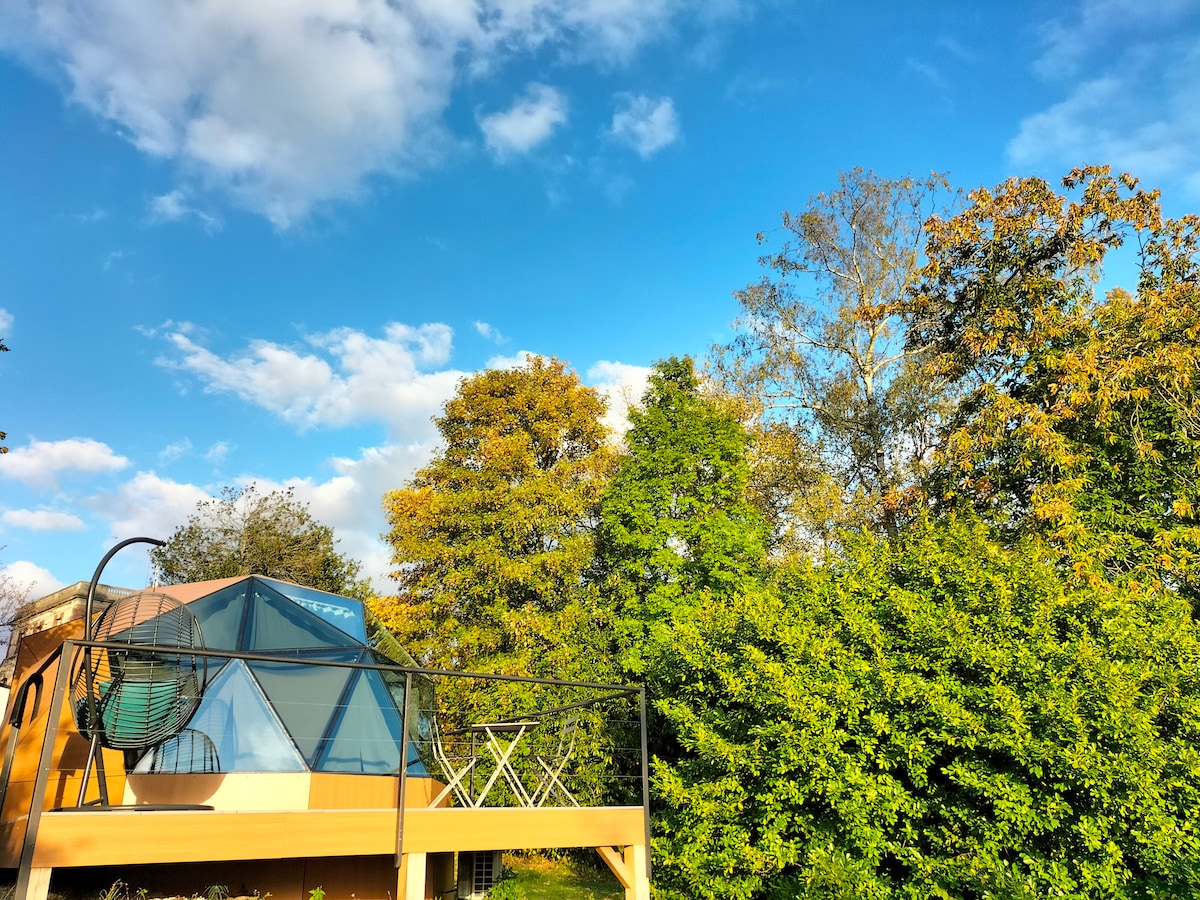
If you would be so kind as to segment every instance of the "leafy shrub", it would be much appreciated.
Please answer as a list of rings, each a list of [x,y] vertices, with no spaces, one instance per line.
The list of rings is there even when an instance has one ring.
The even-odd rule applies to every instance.
[[[836,563],[796,566],[771,587],[712,602],[674,619],[674,639],[664,645],[656,709],[679,743],[679,758],[656,760],[655,882],[661,896],[711,898],[855,898],[1185,897],[1200,891],[1200,756],[1198,752],[1200,644],[1186,603],[1165,590],[1071,578],[1035,543],[1005,549],[976,521],[951,518],[936,525],[917,525],[899,547],[864,536]]]

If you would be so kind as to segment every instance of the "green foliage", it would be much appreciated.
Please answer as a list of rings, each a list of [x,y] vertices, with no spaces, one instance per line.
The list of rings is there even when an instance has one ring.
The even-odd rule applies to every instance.
[[[725,595],[754,580],[763,563],[766,526],[746,497],[749,474],[747,455],[749,438],[730,410],[703,396],[691,359],[672,358],[655,365],[642,409],[630,412],[631,430],[626,434],[627,453],[602,499],[600,555],[608,597],[614,603],[626,674],[644,677],[657,650],[655,634],[669,626],[672,616],[704,594]]]
[[[229,896],[229,889],[227,885],[216,883],[206,886],[204,893],[205,900],[226,900]]]
[[[310,900],[324,900],[326,893],[321,885],[309,890]]]
[[[532,358],[521,368],[485,371],[463,381],[436,423],[446,446],[408,485],[384,497],[399,596],[374,602],[375,612],[424,665],[515,674],[565,674],[571,672],[577,649],[565,635],[588,618],[582,595],[583,573],[592,561],[598,499],[614,459],[602,421],[603,401],[560,361]]]
[[[979,522],[951,517],[942,523],[915,526],[900,547],[866,537],[848,543],[842,560],[793,567],[774,588],[719,598],[675,622],[662,669],[671,679],[656,707],[678,736],[680,757],[655,760],[657,885],[664,896],[715,898],[1090,897],[1186,897],[1200,889],[1200,682],[1200,643],[1186,605],[1169,592],[1125,584],[1067,587],[1051,555],[1032,542],[1006,549]]]
[[[370,594],[369,581],[359,578],[360,564],[338,553],[332,529],[314,520],[306,504],[294,498],[291,488],[260,495],[253,485],[245,488],[225,488],[219,499],[199,502],[198,512],[172,534],[165,545],[150,552],[166,585],[254,574],[277,578],[313,588],[366,600]]]

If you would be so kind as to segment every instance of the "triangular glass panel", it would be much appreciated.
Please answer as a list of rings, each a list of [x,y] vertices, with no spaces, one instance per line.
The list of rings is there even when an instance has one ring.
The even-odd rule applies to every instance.
[[[199,622],[206,649],[233,651],[239,650],[239,640],[246,608],[246,601],[249,585],[244,581],[234,584],[187,604],[187,607]]]
[[[366,643],[367,638],[364,617],[363,605],[361,601],[275,579],[259,578],[263,583],[269,585],[280,593],[352,637],[360,643]]]
[[[205,736],[211,744],[216,756],[216,772],[301,772],[306,770],[305,763],[282,725],[266,701],[243,661],[233,659],[216,676],[205,693],[197,711],[188,724],[188,729]],[[151,753],[139,762],[135,771],[151,771]]]
[[[361,654],[358,650],[326,652],[308,652],[303,662],[281,663],[252,661],[247,664],[296,745],[309,764],[314,764],[322,740],[330,730],[330,723],[338,717],[340,704],[348,682],[356,670],[341,667],[308,665],[307,660],[314,659],[345,662],[357,662]]]
[[[330,648],[361,646],[359,641],[305,609],[257,578],[253,580],[250,612],[243,641],[243,649],[250,651],[268,651],[289,649]]]
[[[401,716],[377,671],[360,670],[356,676],[345,706],[332,735],[322,748],[314,768],[318,771],[350,773],[393,774],[398,771],[401,729]],[[426,775],[415,747],[410,741],[409,750],[409,775]]]

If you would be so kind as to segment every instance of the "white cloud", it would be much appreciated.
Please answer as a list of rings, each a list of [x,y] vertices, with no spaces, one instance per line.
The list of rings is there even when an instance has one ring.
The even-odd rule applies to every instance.
[[[1054,166],[1062,170],[1086,163],[1107,163],[1151,181],[1176,178],[1186,185],[1200,182],[1200,50],[1200,17],[1196,17],[1196,0],[1165,0],[1156,4],[1133,0],[1083,0],[1070,14],[1044,27],[1044,52],[1035,65],[1039,74],[1063,87],[1063,99],[1025,118],[1007,148],[1010,161],[1019,167]]]
[[[124,539],[131,535],[143,535],[165,539],[194,513],[198,502],[211,498],[210,494],[200,487],[163,478],[152,472],[138,472],[133,478],[111,491],[104,492],[89,498],[88,502],[91,509],[109,522],[113,539]]]
[[[520,350],[511,355],[497,355],[490,358],[485,365],[485,369],[516,369],[527,365],[530,360],[541,355],[527,350]]]
[[[160,224],[176,222],[190,217],[197,219],[210,235],[222,229],[223,223],[220,218],[196,207],[188,202],[183,192],[177,189],[165,194],[152,198],[149,204],[147,218],[153,224]]]
[[[292,488],[297,499],[308,504],[314,518],[334,530],[338,551],[362,563],[364,575],[371,578],[376,590],[384,594],[395,590],[388,576],[391,569],[389,548],[380,537],[388,528],[381,500],[386,492],[403,487],[415,471],[429,460],[437,443],[431,426],[429,440],[400,445],[387,445],[363,450],[357,459],[337,458],[328,461],[335,474],[325,482],[309,478],[296,478],[280,481],[244,475],[231,480],[236,485],[254,484],[261,493]],[[90,498],[89,505],[109,522],[113,537],[139,534],[167,538],[195,512],[197,502],[215,498],[206,488],[163,478],[151,472],[141,472],[116,490]]]
[[[302,217],[315,204],[356,195],[368,175],[413,172],[432,164],[448,143],[442,118],[456,84],[494,70],[513,58],[547,48],[563,62],[619,64],[684,22],[708,29],[737,10],[730,0],[304,0],[234,3],[223,0],[118,0],[102,3],[70,3],[63,0],[25,0],[0,8],[0,42],[37,69],[65,80],[76,103],[114,124],[120,134],[145,153],[176,162],[193,184],[219,188],[282,228]]]
[[[5,574],[18,587],[18,591],[28,591],[29,598],[36,599],[47,595],[65,587],[65,584],[56,578],[46,569],[26,560],[17,560],[5,566]]]
[[[11,334],[11,330],[14,324],[15,320],[12,314],[2,307],[0,307],[0,337],[4,337]]]
[[[176,460],[188,454],[193,448],[190,439],[185,438],[180,441],[169,444],[159,453],[159,460],[160,464],[167,464]]]
[[[217,465],[225,459],[232,448],[228,442],[220,441],[215,443],[205,452],[204,457],[205,461],[213,465]]]
[[[9,453],[0,455],[0,475],[37,487],[53,487],[61,474],[71,472],[107,472],[118,471],[129,464],[129,459],[114,453],[106,444],[90,439],[73,438],[54,442],[33,440],[25,447],[12,449]]]
[[[427,441],[365,449],[357,459],[339,458],[330,461],[337,474],[326,482],[292,480],[281,486],[293,487],[296,497],[309,503],[311,512],[318,520],[333,528],[340,551],[363,564],[363,574],[371,578],[376,590],[382,593],[394,593],[395,585],[388,576],[392,569],[390,548],[382,538],[388,527],[382,503],[385,493],[403,487],[416,470],[428,462],[436,446],[435,434]]]
[[[9,526],[37,531],[72,531],[83,530],[86,526],[82,519],[72,514],[46,509],[30,510],[19,509],[5,511],[0,517],[0,521]]]
[[[382,339],[346,327],[307,337],[308,351],[266,341],[253,341],[247,349],[224,358],[193,340],[185,327],[178,327],[167,336],[176,353],[170,357],[160,357],[158,364],[193,375],[203,381],[206,391],[230,393],[270,411],[303,429],[318,426],[338,426],[367,421],[385,421],[401,440],[421,439],[431,431],[429,420],[452,394],[464,372],[436,368],[449,362],[453,331],[439,322],[416,327],[393,322],[385,327]]]
[[[672,99],[668,97],[656,99],[643,95],[622,94],[617,96],[617,109],[612,118],[610,133],[619,142],[633,149],[643,158],[648,158],[676,140],[679,135],[679,123]]]
[[[507,110],[480,118],[479,125],[488,146],[499,160],[507,159],[513,155],[526,153],[550,137],[556,127],[565,123],[567,119],[567,107],[566,98],[554,88],[543,84],[531,83],[526,88],[524,95]]]
[[[610,361],[599,361],[588,369],[585,381],[605,397],[608,407],[603,421],[615,438],[619,438],[629,429],[628,414],[630,408],[639,406],[646,389],[651,368]]]
[[[490,324],[482,321],[475,321],[473,324],[475,329],[482,337],[491,342],[500,345],[506,343],[508,339]]]

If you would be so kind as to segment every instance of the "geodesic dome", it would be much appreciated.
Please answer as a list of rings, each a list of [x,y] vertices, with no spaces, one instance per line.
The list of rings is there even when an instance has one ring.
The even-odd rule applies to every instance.
[[[287,662],[210,657],[207,688],[186,727],[207,737],[215,751],[217,772],[324,772],[370,774],[398,773],[405,683],[403,674],[330,665],[324,663],[403,664],[373,649],[368,642],[366,616],[362,602],[258,575],[222,586],[185,604],[201,627],[206,649],[287,657]],[[410,740],[407,765],[409,776],[426,776],[414,742]],[[153,750],[139,760],[134,772],[156,772]],[[419,717],[414,709],[412,731],[419,730]]]

